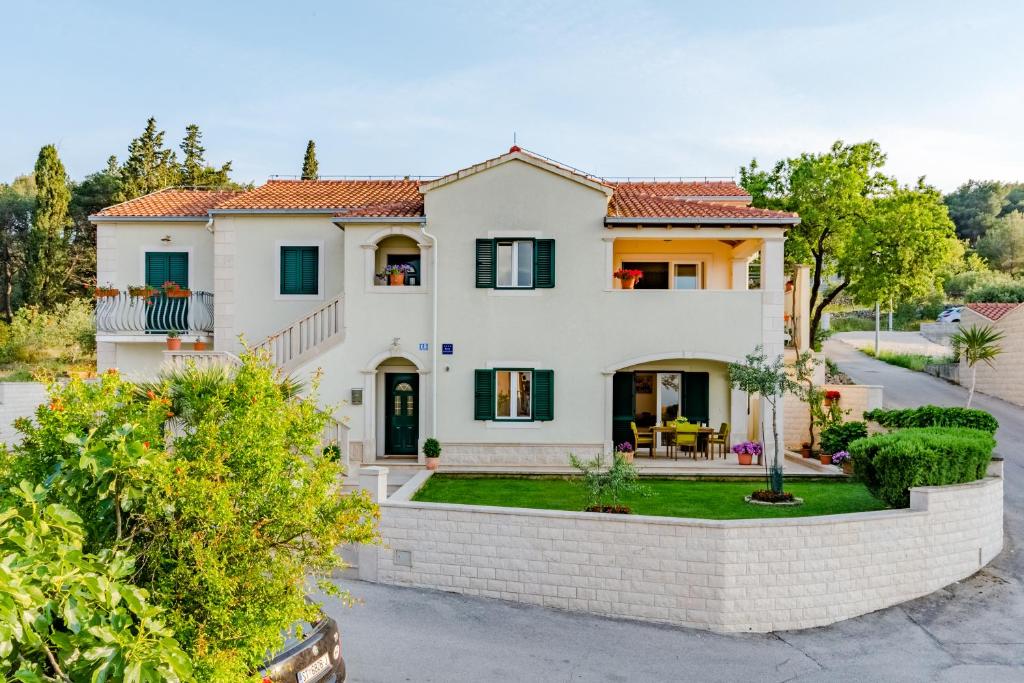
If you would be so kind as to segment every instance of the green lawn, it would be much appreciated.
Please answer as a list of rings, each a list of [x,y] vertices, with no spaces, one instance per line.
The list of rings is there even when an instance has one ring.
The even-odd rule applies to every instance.
[[[756,488],[764,488],[763,483],[754,481],[717,481],[644,478],[643,482],[651,492],[649,496],[629,495],[621,502],[637,514],[657,516],[726,519],[790,517],[836,514],[885,509],[885,504],[872,496],[862,484],[843,481],[796,481],[786,484],[786,490],[805,500],[805,505],[794,507],[769,507],[746,504],[743,497]],[[512,477],[435,474],[414,497],[415,501],[581,511],[586,506],[586,496],[582,487],[570,478],[538,477]]]
[[[944,357],[935,357],[923,354],[903,353],[882,350],[876,357],[873,348],[865,347],[860,350],[867,355],[874,357],[884,362],[918,372],[924,371],[925,366],[929,364],[941,364],[949,361],[949,359]]]

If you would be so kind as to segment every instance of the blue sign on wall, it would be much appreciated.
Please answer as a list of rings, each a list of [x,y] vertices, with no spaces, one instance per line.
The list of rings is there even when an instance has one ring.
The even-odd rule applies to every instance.
[[[454,345],[451,343],[442,343],[442,355],[453,355],[454,351]]]
[[[418,346],[419,350],[421,351],[425,351],[429,350],[429,344],[426,342],[420,342]]]

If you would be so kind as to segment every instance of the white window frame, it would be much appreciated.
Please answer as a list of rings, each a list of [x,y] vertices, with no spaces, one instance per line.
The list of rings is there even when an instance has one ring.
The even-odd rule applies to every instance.
[[[495,378],[495,421],[506,421],[529,422],[533,421],[532,402],[534,387],[533,368],[506,369],[494,368]],[[510,398],[509,403],[509,416],[498,415],[499,396],[497,375],[501,373],[509,373]],[[518,415],[518,375],[527,373],[530,375],[529,392],[529,414],[525,416]]]
[[[321,240],[281,240],[274,243],[274,299],[287,301],[310,300],[324,300],[325,266],[325,242]],[[282,247],[318,247],[318,273],[317,294],[313,295],[305,294],[281,294],[281,257]]]
[[[519,251],[517,244],[523,242],[530,242],[532,246],[531,253],[532,257],[536,248],[536,239],[532,238],[512,238],[495,238],[495,288],[503,290],[527,290],[535,288],[536,274],[534,269],[535,255],[531,261],[530,266],[530,282],[525,285],[518,283],[519,263]],[[512,263],[511,270],[515,284],[509,285],[503,285],[498,282],[498,251],[502,244],[511,244]]]
[[[703,254],[687,254],[680,258],[673,258],[673,254],[657,254],[643,253],[633,254],[628,253],[616,255],[614,271],[623,268],[622,264],[626,262],[659,263],[668,263],[669,270],[668,274],[670,287],[664,290],[627,290],[630,291],[683,291],[690,292],[707,290],[707,265],[711,258]],[[697,289],[675,289],[675,265],[696,265],[698,269],[698,278],[700,285]]]

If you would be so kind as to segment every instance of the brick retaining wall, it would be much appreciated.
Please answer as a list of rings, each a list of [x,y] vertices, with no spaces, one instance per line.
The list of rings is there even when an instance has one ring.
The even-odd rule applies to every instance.
[[[360,563],[361,578],[397,585],[423,587],[616,617],[631,618],[725,632],[790,630],[825,625],[922,596],[976,572],[1000,552],[1003,542],[1002,477],[991,477],[970,484],[912,489],[910,509],[790,519],[718,521],[409,502],[430,473],[424,471],[381,504],[381,532],[387,547],[373,550],[374,562]],[[363,468],[363,475],[386,477],[386,468]]]

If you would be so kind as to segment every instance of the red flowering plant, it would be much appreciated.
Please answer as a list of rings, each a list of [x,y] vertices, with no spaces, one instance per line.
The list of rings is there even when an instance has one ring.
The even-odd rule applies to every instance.
[[[832,401],[836,401],[840,399],[841,395],[838,390],[829,390],[825,392],[825,399]]]
[[[613,273],[613,277],[620,280],[640,280],[643,276],[643,271],[638,269],[630,269],[620,268]]]

